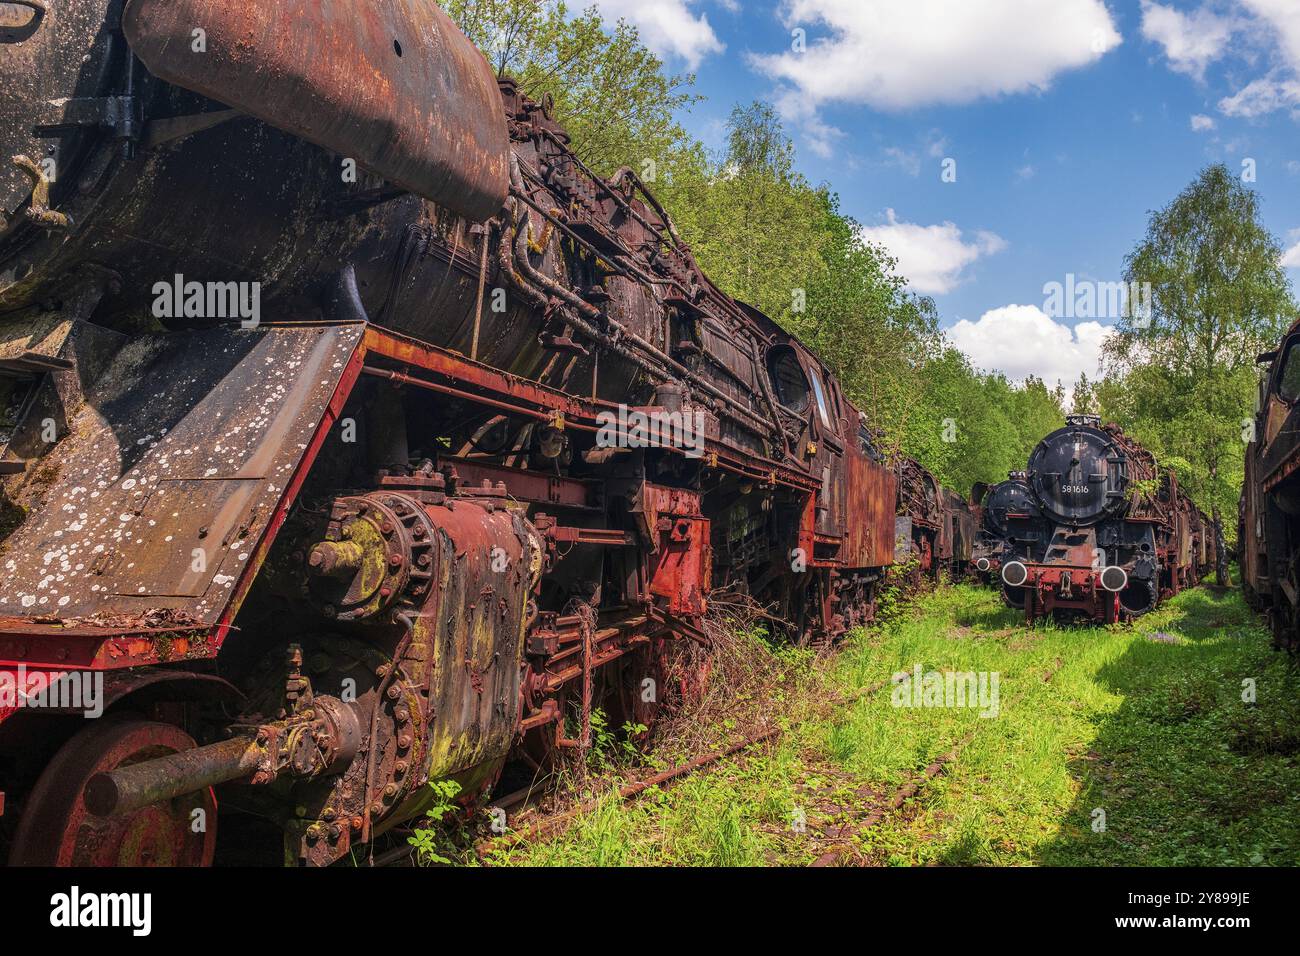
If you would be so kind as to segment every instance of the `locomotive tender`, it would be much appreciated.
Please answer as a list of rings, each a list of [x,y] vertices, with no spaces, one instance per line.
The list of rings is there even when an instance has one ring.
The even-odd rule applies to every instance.
[[[1030,455],[1023,486],[1009,481],[1004,491],[1010,505],[1002,515],[1009,529],[1000,562],[1004,596],[1013,607],[1023,607],[1027,623],[1041,616],[1080,617],[1106,625],[1152,611],[1160,601],[1200,582],[1213,560],[1213,525],[1180,489],[1173,471],[1159,467],[1153,455],[1112,423],[1103,426],[1097,415],[1069,415],[1065,426],[1044,437]]]
[[[508,758],[538,765],[589,745],[595,708],[615,727],[649,725],[669,693],[687,693],[703,679],[681,649],[707,640],[702,623],[713,587],[743,591],[787,621],[794,639],[829,638],[871,618],[877,588],[896,551],[897,478],[834,376],[794,337],[709,282],[656,199],[629,168],[604,180],[579,161],[549,109],[502,78],[429,0],[392,3],[184,0],[24,0],[0,5],[0,386],[5,395],[0,687],[97,686],[104,717],[86,721],[71,697],[0,698],[0,855],[11,864],[210,864],[219,817],[271,821],[289,864],[329,865],[428,807],[431,780],[456,779],[467,803],[489,792]]]

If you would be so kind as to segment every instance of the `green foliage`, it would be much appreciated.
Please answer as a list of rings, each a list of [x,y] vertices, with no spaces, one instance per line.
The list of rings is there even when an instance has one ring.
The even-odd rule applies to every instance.
[[[587,756],[589,769],[602,772],[628,764],[641,755],[636,740],[648,731],[648,726],[628,721],[616,730],[610,726],[608,717],[601,708],[593,708],[590,718],[592,741]]]
[[[1013,386],[1001,374],[981,374],[973,370],[963,354],[950,347],[923,365],[919,396],[898,398],[903,419],[893,429],[901,438],[902,450],[924,462],[944,484],[966,495],[975,481],[993,483],[1005,479],[1009,471],[1023,469],[1036,442],[1063,423],[1062,390],[1049,390],[1042,381],[1030,376],[1022,386]]]
[[[679,231],[710,278],[726,292],[754,306],[784,325],[790,326],[798,290],[806,290],[829,269],[821,253],[829,240],[827,226],[833,214],[834,199],[823,189],[814,188],[793,169],[793,149],[770,106],[756,103],[733,109],[727,125],[729,148],[720,156],[708,157],[705,167],[676,173],[671,184],[659,189]]]
[[[1081,372],[1080,377],[1076,382],[1072,391],[1072,401],[1071,414],[1099,414],[1097,406],[1097,383],[1089,381],[1087,374]]]
[[[574,148],[582,160],[605,176],[627,164],[648,180],[671,174],[674,163],[691,163],[698,149],[674,117],[700,99],[690,91],[694,76],[666,73],[660,60],[641,43],[636,28],[622,21],[606,26],[593,6],[577,13],[561,0],[450,0],[441,5],[467,36],[483,51],[499,75],[515,79],[524,93],[539,101],[545,92],[553,95],[555,115],[571,134]],[[658,176],[645,177],[645,161],[654,161]]]
[[[1280,263],[1281,247],[1259,221],[1259,197],[1221,164],[1208,167],[1164,209],[1152,214],[1146,234],[1126,260],[1126,282],[1151,284],[1152,314],[1123,318],[1106,346],[1107,376],[1092,393],[1104,417],[1118,421],[1168,465],[1176,461],[1180,484],[1205,508],[1218,515],[1235,513],[1244,462],[1243,422],[1253,416],[1256,381],[1255,355],[1274,346],[1295,315],[1296,306]]]
[[[919,556],[910,553],[904,560],[891,566],[878,592],[875,614],[875,621],[878,625],[887,626],[898,620],[907,608],[910,592],[908,586],[909,579],[920,565]]]
[[[451,865],[452,859],[447,855],[453,845],[453,837],[446,832],[446,818],[459,810],[454,800],[461,790],[460,784],[453,780],[430,781],[428,785],[435,802],[424,814],[430,823],[414,830],[408,841],[415,849],[417,861],[420,865]]]

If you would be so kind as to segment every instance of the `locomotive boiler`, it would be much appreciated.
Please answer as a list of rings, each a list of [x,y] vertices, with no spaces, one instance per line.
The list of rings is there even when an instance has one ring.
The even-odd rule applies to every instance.
[[[456,780],[467,804],[488,794],[508,760],[538,767],[591,746],[594,712],[631,733],[705,678],[682,647],[709,642],[703,623],[714,587],[747,593],[801,641],[828,638],[871,619],[880,578],[894,559],[897,481],[866,422],[819,359],[759,311],[726,295],[705,276],[665,210],[630,168],[602,178],[580,161],[550,109],[499,77],[434,3],[171,0],[22,0],[0,22],[0,388],[4,391],[0,688],[96,687],[97,720],[65,694],[0,694],[0,852],[10,864],[209,864],[220,826],[253,819],[270,825],[285,863],[326,865],[358,851],[428,807],[431,781]]]
[[[1027,463],[1027,486],[1038,514],[1020,520],[1027,529],[1025,555],[1002,561],[1001,574],[1005,597],[1011,605],[1024,608],[1027,622],[1041,616],[1082,617],[1104,625],[1148,613],[1162,600],[1199,581],[1205,572],[1204,517],[1182,492],[1172,471],[1160,467],[1151,453],[1112,423],[1103,426],[1096,415],[1069,415],[1065,426],[1040,440]]]
[[[979,504],[978,511],[979,529],[973,552],[972,567],[984,582],[990,584],[999,579],[1002,565],[1005,561],[1041,558],[1043,541],[1042,528],[1042,515],[1027,481],[1027,471],[1010,472],[1007,480],[990,486],[976,485],[972,496]],[[1023,588],[1007,588],[1004,593],[1013,606],[1023,607]]]

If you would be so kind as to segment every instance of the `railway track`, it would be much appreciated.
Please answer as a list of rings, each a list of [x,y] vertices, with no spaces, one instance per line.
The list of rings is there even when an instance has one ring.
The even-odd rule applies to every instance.
[[[736,741],[644,778],[626,783],[618,789],[551,813],[540,814],[519,829],[501,836],[480,840],[473,847],[479,862],[489,865],[492,854],[544,841],[557,835],[575,820],[593,811],[614,793],[619,801],[631,802],[653,788],[675,784],[695,773],[709,768],[728,758],[781,738],[785,732],[782,728],[767,726]],[[835,833],[834,842],[808,865],[817,868],[840,865],[853,855],[855,838],[885,822],[903,809],[954,761],[978,733],[978,726],[957,740],[920,772],[896,788],[884,802],[875,806],[859,823],[837,827],[829,824],[826,829]],[[492,810],[515,810],[516,817],[538,808],[554,790],[543,781],[532,783],[488,804]],[[853,693],[830,699],[820,709],[824,711],[866,699],[891,683],[887,676]],[[376,856],[372,866],[409,865],[415,847],[399,846]],[[1063,662],[1059,657],[1041,677],[1044,683],[1052,679]],[[1023,699],[1027,691],[1022,691],[1006,706],[1013,706]]]
[[[837,865],[852,853],[854,838],[879,825],[902,809],[949,765],[956,760],[959,754],[975,737],[979,729],[978,725],[957,740],[952,746],[911,779],[898,787],[884,805],[872,810],[858,826],[840,828],[836,842],[816,858],[809,866],[818,868]],[[1063,663],[1058,657],[1049,670],[1043,674],[1042,682],[1049,682]],[[1014,706],[1022,699],[1027,691],[1021,691],[1007,706]]]
[[[734,755],[780,738],[784,732],[782,728],[768,726],[725,746],[695,757],[651,776],[627,783],[616,791],[619,801],[632,801],[652,788],[671,784]],[[543,840],[555,835],[569,823],[592,810],[609,797],[607,793],[569,808],[540,816],[520,829],[502,836],[478,841],[473,848],[480,862],[487,862],[490,852],[500,852]],[[545,798],[555,791],[543,781],[534,782],[490,803],[491,810],[516,810],[518,815],[540,806]],[[413,855],[415,847],[406,844],[376,855],[370,865],[378,867],[407,865]],[[889,684],[889,679],[885,678],[855,692],[830,699],[823,704],[823,710],[864,699]]]

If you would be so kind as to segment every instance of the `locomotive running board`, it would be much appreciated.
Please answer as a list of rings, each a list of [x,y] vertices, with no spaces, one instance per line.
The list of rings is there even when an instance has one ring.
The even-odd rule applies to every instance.
[[[65,438],[32,468],[47,487],[0,549],[0,665],[109,668],[213,656],[320,443],[359,371],[360,325],[212,329],[141,336],[123,346],[88,393]]]
[[[572,428],[593,431],[610,404],[581,398],[473,361],[457,353],[363,323],[343,325],[268,326],[252,332],[229,328],[139,336],[123,346],[90,391],[66,438],[33,469],[50,482],[21,525],[0,546],[0,667],[108,669],[215,657],[322,444],[363,372]],[[810,495],[818,483],[808,475],[706,438],[705,457],[710,467]]]

